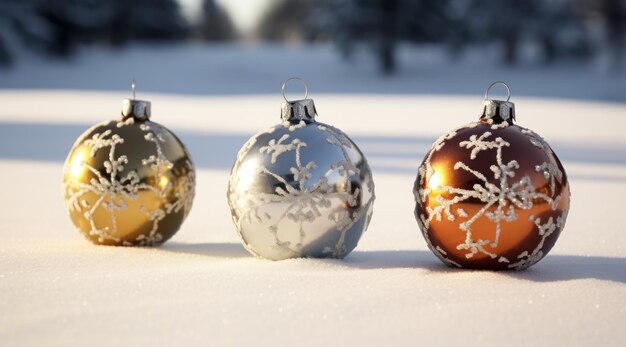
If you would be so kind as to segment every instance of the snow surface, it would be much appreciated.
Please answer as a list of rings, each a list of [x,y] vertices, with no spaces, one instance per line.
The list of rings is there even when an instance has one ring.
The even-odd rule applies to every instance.
[[[155,94],[141,96],[154,102],[153,119],[169,126],[187,144],[199,168],[197,194],[190,217],[173,239],[159,249],[95,247],[74,231],[63,207],[60,188],[62,162],[74,139],[92,123],[116,116],[123,93],[4,91],[0,97],[0,176],[3,186],[0,255],[0,339],[3,345],[151,343],[289,345],[353,344],[358,345],[413,345],[418,343],[488,345],[620,345],[626,337],[623,323],[626,316],[626,245],[621,202],[626,194],[625,105],[556,101],[528,98],[516,99],[519,123],[542,133],[561,156],[570,176],[573,196],[570,215],[561,238],[548,257],[526,272],[461,271],[445,267],[429,252],[413,218],[412,185],[417,167],[430,143],[443,131],[476,118],[480,97],[337,96],[313,93],[322,120],[351,133],[372,164],[377,192],[373,221],[355,252],[342,261],[303,259],[275,262],[259,260],[248,255],[239,242],[230,217],[225,195],[228,171],[237,151],[249,135],[278,121],[280,96],[195,97]],[[567,124],[553,114],[556,109],[567,115]],[[588,114],[602,114],[602,120],[591,120]]]
[[[244,72],[222,71],[206,65],[206,74],[192,74],[192,68],[163,69],[167,60],[196,64],[205,57],[201,51],[191,57],[164,50],[158,58],[142,66],[138,60],[158,51],[128,49],[118,55],[96,50],[77,57],[73,63],[30,61],[2,73],[0,96],[0,180],[4,183],[0,205],[0,345],[46,345],[183,344],[194,345],[455,345],[622,345],[626,338],[626,240],[622,204],[626,195],[626,103],[574,100],[579,99],[624,100],[625,91],[606,86],[607,77],[587,71],[581,76],[564,77],[569,66],[534,73],[534,68],[471,72],[467,80],[444,94],[444,83],[434,84],[431,94],[419,74],[387,80],[363,72],[363,80],[353,77],[360,65],[351,66],[350,79],[341,74],[332,52],[317,52],[315,58],[299,52],[292,53],[319,65],[306,73],[321,121],[330,123],[350,134],[367,156],[373,170],[377,196],[372,223],[354,252],[344,260],[301,259],[273,262],[252,258],[239,243],[226,201],[228,174],[238,149],[250,135],[279,122],[281,80],[296,73],[296,63],[285,60],[285,51],[265,49],[258,56],[261,64],[280,56],[288,72],[280,73],[279,62],[257,72],[242,62]],[[509,73],[518,83],[512,84],[519,123],[544,136],[563,161],[571,182],[572,204],[564,232],[547,258],[525,272],[466,271],[447,268],[429,252],[414,219],[412,187],[418,165],[433,141],[444,132],[477,118],[487,79],[508,79]],[[199,170],[195,204],[183,228],[160,248],[126,248],[93,246],[75,231],[65,212],[61,195],[61,165],[75,139],[93,123],[118,116],[130,71],[137,68],[138,98],[153,101],[153,119],[171,128],[188,147]],[[229,59],[247,57],[222,50]],[[254,72],[249,86],[238,85]],[[223,61],[221,67],[238,66]]]

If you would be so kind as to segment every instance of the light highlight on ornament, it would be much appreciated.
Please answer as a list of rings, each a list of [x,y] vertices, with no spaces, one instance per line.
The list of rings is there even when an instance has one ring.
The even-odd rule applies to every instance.
[[[167,176],[163,175],[162,174],[159,180],[159,187],[161,191],[165,190],[170,182],[170,181]]]
[[[441,186],[443,182],[442,175],[435,169],[434,173],[433,173],[428,182],[428,187],[434,191],[439,189]]]
[[[81,152],[76,153],[71,163],[70,174],[72,178],[78,178],[82,175],[85,168],[84,155],[84,151],[79,151]]]
[[[237,190],[244,191],[248,189],[255,180],[257,174],[258,166],[259,165],[258,161],[253,158],[250,158],[241,164],[238,172],[239,178],[237,184]]]

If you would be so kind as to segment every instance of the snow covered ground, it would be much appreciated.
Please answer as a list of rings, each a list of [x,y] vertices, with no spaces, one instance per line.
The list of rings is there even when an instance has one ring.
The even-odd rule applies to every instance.
[[[377,198],[372,222],[356,250],[344,260],[298,259],[278,262],[264,261],[249,256],[239,242],[230,217],[225,194],[229,171],[239,147],[255,132],[277,123],[282,99],[278,91],[283,78],[298,74],[297,64],[268,49],[260,58],[264,62],[273,54],[282,57],[285,73],[271,67],[251,77],[249,72],[216,70],[208,62],[204,74],[193,75],[191,67],[151,71],[149,61],[143,66],[133,58],[102,58],[79,56],[73,64],[32,62],[2,73],[0,96],[0,180],[4,183],[0,205],[0,344],[5,345],[113,344],[276,345],[410,345],[430,343],[436,345],[622,345],[626,335],[623,324],[626,313],[626,239],[621,202],[626,194],[626,103],[572,99],[624,100],[624,91],[603,84],[612,79],[592,71],[554,81],[568,66],[537,73],[530,67],[516,71],[483,69],[446,93],[444,82],[434,83],[432,93],[418,74],[385,81],[362,67],[362,82],[351,78],[343,82],[338,63],[330,62],[331,53],[318,52],[315,61],[329,70],[307,70],[312,97],[316,103],[320,119],[349,133],[368,157],[374,173]],[[525,272],[464,271],[447,268],[428,251],[413,216],[412,186],[416,169],[433,140],[446,131],[477,118],[484,88],[491,79],[511,80],[520,125],[527,126],[545,137],[562,159],[571,181],[572,203],[566,227],[553,250],[544,260]],[[139,97],[153,102],[153,119],[173,129],[188,147],[199,170],[197,193],[191,214],[176,236],[160,248],[122,248],[93,246],[74,230],[64,210],[60,189],[62,163],[74,140],[91,124],[118,116],[126,81],[133,77],[139,79]],[[122,53],[147,57],[146,49]],[[172,51],[169,59],[187,65]],[[536,94],[530,86],[536,84],[544,92]],[[202,61],[200,52],[189,60]],[[623,85],[623,77],[612,80]]]

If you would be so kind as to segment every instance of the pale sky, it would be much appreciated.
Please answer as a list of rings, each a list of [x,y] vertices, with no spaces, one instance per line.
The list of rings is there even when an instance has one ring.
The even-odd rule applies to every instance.
[[[272,2],[272,0],[216,0],[229,14],[235,25],[244,33],[248,33],[253,29],[259,18],[265,10]],[[202,4],[202,0],[178,0],[181,4],[183,12],[190,20],[194,20],[199,13]]]

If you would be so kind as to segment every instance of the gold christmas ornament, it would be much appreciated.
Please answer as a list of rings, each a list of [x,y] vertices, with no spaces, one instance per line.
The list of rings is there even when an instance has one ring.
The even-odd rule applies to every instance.
[[[64,165],[63,178],[63,194],[69,215],[76,228],[87,238],[95,244],[134,246],[148,246],[162,244],[176,233],[191,209],[195,188],[195,170],[191,159],[185,147],[175,135],[163,126],[150,120],[151,102],[135,99],[135,81],[132,82],[133,99],[123,99],[121,118],[95,125],[80,136],[72,148]]]

